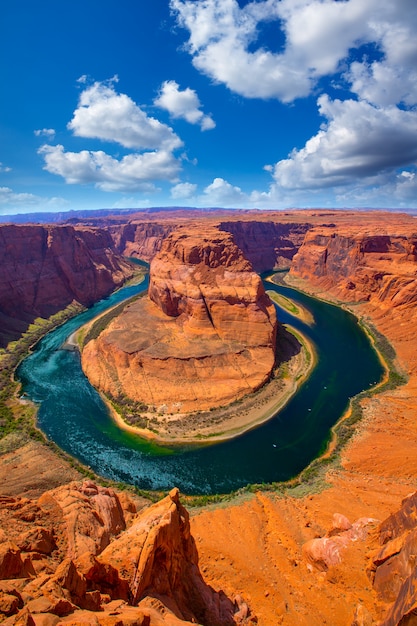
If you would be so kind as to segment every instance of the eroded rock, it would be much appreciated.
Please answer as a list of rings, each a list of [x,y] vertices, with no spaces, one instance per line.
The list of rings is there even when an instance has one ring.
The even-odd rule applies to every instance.
[[[262,282],[233,240],[230,234],[206,226],[180,229],[170,234],[164,241],[160,252],[151,263],[149,295],[128,306],[99,336],[84,347],[82,358],[83,369],[93,384],[115,398],[126,397],[156,408],[163,413],[178,413],[204,410],[227,404],[259,388],[268,380],[275,362],[276,316],[274,307],[263,288]]]

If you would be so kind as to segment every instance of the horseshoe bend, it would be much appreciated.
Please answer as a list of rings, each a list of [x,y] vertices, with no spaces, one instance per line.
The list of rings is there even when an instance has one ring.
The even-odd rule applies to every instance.
[[[149,299],[137,305],[148,309],[150,336],[166,338],[149,346],[150,354],[166,358],[173,347],[167,327],[176,327],[175,342],[197,360],[203,356],[192,351],[196,335],[218,347],[217,355],[233,360],[239,351],[259,354],[257,378],[249,367],[247,377],[254,389],[269,377],[274,360],[273,347],[274,325],[269,302],[251,270],[288,266],[287,283],[347,307],[387,341],[384,352],[398,372],[381,391],[359,399],[360,418],[341,424],[349,441],[312,474],[305,474],[299,482],[282,486],[265,485],[219,505],[192,507],[190,518],[180,501],[188,502],[175,490],[155,505],[136,494],[85,479],[86,468],[77,468],[30,429],[31,408],[2,387],[0,478],[0,620],[6,624],[137,624],[153,626],[193,623],[214,626],[257,623],[261,626],[357,626],[413,624],[417,603],[416,582],[417,374],[416,330],[417,258],[417,228],[415,218],[397,213],[316,210],[210,216],[192,254],[193,221],[185,215],[135,215],[125,223],[116,219],[73,227],[0,227],[5,255],[0,270],[2,339],[14,339],[35,322],[73,301],[83,304],[95,284],[100,298],[132,273],[122,254],[154,257]],[[102,338],[119,333],[125,352],[109,384],[131,384],[121,368],[144,338],[129,346],[126,333],[133,303],[107,326]],[[245,309],[253,331],[248,339],[242,327],[235,344],[229,338],[230,328],[240,328],[227,306]],[[89,287],[80,292],[78,275],[88,266]],[[13,344],[1,351],[1,364],[6,372]],[[226,250],[231,265],[215,265]],[[101,342],[101,336],[87,343],[85,351]],[[187,247],[181,237],[181,225],[190,238]],[[232,293],[229,281],[222,282],[228,271],[234,279]],[[250,286],[237,281],[241,273]],[[198,292],[194,283],[208,286]],[[165,334],[158,334],[164,320]]]
[[[214,226],[197,225],[181,227],[168,235],[150,266],[149,294],[128,305],[96,338],[85,344],[82,353],[82,366],[90,382],[114,401],[139,403],[155,422],[155,414],[162,416],[181,416],[184,426],[182,436],[188,432],[187,423],[191,413],[219,409],[258,390],[270,379],[276,360],[277,319],[274,306],[264,289],[262,282],[229,233]],[[201,422],[198,434],[208,429]]]

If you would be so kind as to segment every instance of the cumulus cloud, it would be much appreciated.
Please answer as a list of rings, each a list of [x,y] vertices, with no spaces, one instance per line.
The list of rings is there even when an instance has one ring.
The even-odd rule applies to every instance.
[[[373,24],[376,9],[383,12],[385,5],[389,5],[389,0],[349,0],[342,2],[315,0],[264,0],[250,2],[241,8],[236,0],[206,0],[202,2],[187,0],[171,0],[171,7],[180,25],[190,32],[188,48],[196,68],[216,81],[223,83],[233,91],[247,97],[276,98],[286,102],[308,95],[321,77],[335,72],[340,62],[348,56],[350,48],[374,40],[376,36]],[[272,52],[256,44],[261,22],[276,22],[277,42],[281,33],[285,36],[285,48],[279,52]]]
[[[308,141],[302,149],[293,151],[288,158],[280,161],[270,170],[277,184],[286,189],[313,188],[347,184],[358,179],[365,179],[396,168],[412,163],[417,160],[417,110],[402,110],[394,106],[383,108],[376,107],[364,101],[345,100],[332,100],[325,94],[318,99],[319,111],[327,120],[319,132]]]
[[[11,171],[13,170],[10,167],[6,166],[1,162],[0,163],[0,172],[3,172],[7,173]]]
[[[165,81],[161,87],[159,96],[154,101],[155,105],[166,110],[175,118],[181,118],[192,124],[199,124],[202,131],[213,129],[216,125],[213,119],[209,115],[205,115],[201,110],[201,104],[198,96],[196,92],[190,88],[180,90],[179,85],[176,81]]]
[[[27,212],[28,209],[32,210],[52,210],[66,207],[69,203],[61,197],[54,197],[48,198],[29,193],[17,193],[8,187],[0,187],[0,213],[7,214],[23,212]]]
[[[92,138],[118,143],[126,148],[142,150],[150,150],[159,149],[167,151],[171,151],[181,146],[182,142],[170,127],[149,116],[127,95],[115,92],[113,79],[107,82],[96,82],[81,93],[78,106],[73,115],[68,127],[77,137]]]
[[[342,63],[348,66],[351,49],[359,49],[362,44],[374,45],[381,57],[380,61],[355,60],[346,75],[356,93],[376,104],[403,102],[410,104],[416,102],[417,40],[415,36],[417,25],[417,14],[412,0],[346,0],[342,2],[334,0],[261,0],[249,2],[241,8],[237,0],[171,0],[170,4],[179,24],[189,32],[188,50],[197,69],[240,95],[251,98],[276,98],[286,102],[309,95],[322,77],[332,75],[340,69]],[[259,31],[265,21],[276,25],[277,40],[284,39],[283,49],[277,52],[271,51],[257,43]]]
[[[35,136],[40,137],[45,137],[49,139],[52,139],[55,135],[55,130],[53,129],[44,128],[42,129],[38,129],[34,131]]]
[[[66,152],[62,145],[51,146],[45,145],[38,150],[45,160],[44,169],[51,173],[60,175],[70,184],[85,184],[92,183],[99,189],[106,191],[154,191],[153,181],[160,180],[175,180],[181,165],[170,152],[161,150],[139,154],[130,154],[118,160],[102,151],[94,151]]]
[[[175,199],[187,199],[193,197],[197,189],[197,185],[190,183],[179,183],[171,188],[171,197]]]
[[[44,145],[37,151],[45,160],[44,170],[63,177],[68,184],[94,184],[98,189],[111,192],[155,191],[155,181],[175,182],[181,167],[181,160],[172,153],[184,144],[170,127],[149,116],[128,96],[115,91],[114,84],[119,79],[115,77],[105,83],[97,82],[85,88],[81,93],[78,105],[68,127],[78,137],[114,142],[134,151],[122,157],[116,157],[102,150],[96,151],[85,149],[78,152],[66,151],[63,145]],[[87,77],[82,76],[78,81],[84,85],[87,81]]]
[[[246,205],[248,198],[246,194],[239,187],[231,185],[230,183],[222,178],[218,177],[213,180],[213,182],[204,189],[204,199],[208,204],[220,206],[233,207],[241,205]]]

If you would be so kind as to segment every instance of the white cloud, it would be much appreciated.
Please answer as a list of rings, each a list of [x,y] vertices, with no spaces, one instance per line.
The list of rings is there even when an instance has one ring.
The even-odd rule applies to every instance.
[[[62,198],[56,197],[47,198],[28,193],[17,193],[8,187],[0,187],[0,213],[4,214],[8,214],[39,210],[45,211],[64,208],[68,205],[68,202]]]
[[[411,105],[416,102],[417,30],[417,17],[414,0],[343,0],[261,0],[249,2],[241,8],[236,0],[170,0],[171,7],[179,22],[189,33],[188,49],[198,70],[237,93],[250,98],[276,98],[286,102],[309,95],[322,77],[332,75],[340,69],[342,63],[349,63],[349,53],[363,44],[372,44],[380,51],[381,60],[370,63],[366,60],[356,61],[346,75],[353,85],[353,90],[361,96],[376,104],[404,102]],[[283,50],[274,53],[257,42],[259,29],[263,22],[276,23],[277,42],[284,38]]]
[[[52,129],[42,128],[44,129],[38,129],[34,131],[35,136],[40,137],[47,137],[48,139],[52,139],[55,135],[55,131],[56,130]]]
[[[182,142],[172,129],[154,118],[148,116],[128,95],[117,93],[113,86],[114,79],[105,83],[96,82],[81,93],[78,107],[67,127],[77,136],[87,138],[94,138],[106,141],[119,143],[126,148],[144,150],[152,150],[156,149],[171,151],[182,146]]]
[[[38,150],[45,160],[44,169],[51,173],[60,175],[70,184],[85,184],[94,183],[96,187],[104,191],[154,191],[153,181],[160,180],[166,180],[175,181],[181,165],[170,152],[162,150],[140,154],[130,154],[118,160],[101,151],[66,152],[62,145],[53,146],[45,145]]]
[[[199,124],[202,131],[213,129],[216,125],[211,116],[204,114],[201,110],[201,104],[196,92],[190,88],[180,90],[177,81],[165,81],[161,87],[159,96],[154,101],[155,105],[168,111],[175,118],[182,118],[192,124]]]
[[[248,196],[237,186],[233,186],[227,181],[219,177],[213,180],[213,182],[204,189],[204,201],[211,205],[223,206],[228,207],[232,206],[233,207],[246,204],[248,200]]]
[[[233,91],[249,98],[277,98],[285,102],[309,95],[320,77],[336,72],[341,61],[347,57],[350,48],[375,39],[376,35],[371,22],[375,19],[375,9],[381,11],[390,0],[348,0],[341,2],[314,0],[265,0],[250,2],[240,9],[237,0],[206,0],[202,2],[187,0],[171,0],[171,8],[177,15],[178,21],[190,34],[188,48],[196,68],[216,81],[223,83]],[[271,52],[260,45],[255,49],[260,23],[276,21],[277,42],[281,29],[285,37],[285,46],[282,52]]]
[[[197,185],[190,183],[179,183],[171,188],[171,197],[175,199],[188,199],[192,197],[195,193],[197,189]]]
[[[7,173],[13,170],[9,167],[4,165],[1,161],[0,163],[0,172],[4,172]]]
[[[63,177],[68,184],[93,184],[100,190],[113,192],[152,191],[156,189],[154,182],[164,180],[175,182],[181,167],[181,160],[174,157],[173,151],[182,146],[182,142],[170,127],[147,115],[127,95],[116,93],[113,84],[119,80],[115,77],[105,83],[96,82],[82,91],[78,106],[68,127],[77,136],[89,139],[98,139],[116,142],[127,148],[136,149],[132,153],[117,158],[103,151],[82,150],[78,152],[66,151],[63,145],[43,145],[37,152],[43,156],[45,163],[44,170]],[[79,82],[83,84],[87,82],[87,77],[80,77]]]
[[[417,111],[406,111],[393,106],[382,109],[363,101],[345,100],[347,101],[333,100],[324,95],[318,99],[319,111],[328,120],[320,131],[308,141],[302,149],[293,151],[288,158],[277,162],[273,169],[273,177],[278,185],[286,189],[321,188],[337,185],[345,185],[360,179],[365,179],[376,176],[383,171],[389,171],[417,161]]]

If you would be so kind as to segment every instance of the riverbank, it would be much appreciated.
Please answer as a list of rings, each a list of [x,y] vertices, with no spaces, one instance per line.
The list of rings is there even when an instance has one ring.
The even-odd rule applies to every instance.
[[[126,421],[115,404],[103,396],[113,419],[120,428],[161,445],[183,445],[210,444],[231,439],[253,429],[271,419],[284,407],[310,375],[317,362],[314,346],[307,337],[290,326],[282,326],[280,341],[280,361],[271,379],[257,391],[226,407],[215,409],[208,412],[185,414],[160,415],[153,412],[143,412],[140,418],[148,423],[146,427],[133,426]]]

